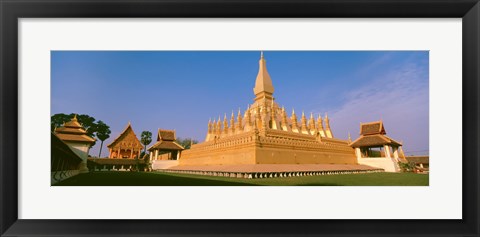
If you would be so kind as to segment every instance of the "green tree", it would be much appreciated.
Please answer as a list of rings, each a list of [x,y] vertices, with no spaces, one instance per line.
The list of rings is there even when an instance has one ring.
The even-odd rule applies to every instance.
[[[70,120],[74,117],[66,114],[60,113],[58,114],[54,114],[56,115],[51,116],[51,130],[52,132],[56,129],[55,128],[62,126],[65,122],[71,121]]]
[[[88,115],[84,114],[78,114],[77,117],[78,122],[79,122],[86,131],[88,136],[93,137],[97,130],[97,126],[96,119]],[[75,114],[71,114],[72,119],[74,115]]]
[[[95,134],[97,130],[98,125],[95,118],[85,114],[77,114],[77,119],[78,121],[83,127],[86,131],[88,136],[95,138]],[[74,113],[68,114],[58,113],[60,114],[55,114],[51,116],[51,130],[52,132],[58,127],[71,120],[75,115]],[[91,145],[93,146],[96,144],[94,143]]]
[[[146,149],[147,145],[151,143],[152,141],[152,133],[149,131],[143,131],[141,134],[141,143],[145,146],[144,151],[144,153],[146,153]]]
[[[183,139],[179,137],[176,140],[177,143],[181,145],[186,149],[190,149],[191,147],[191,145],[199,143],[197,142],[199,141],[191,138],[187,138]]]
[[[103,146],[103,142],[110,137],[111,130],[110,130],[108,125],[106,125],[103,121],[99,120],[96,125],[96,132],[95,134],[98,139],[101,140],[101,144],[99,153],[99,157],[101,157],[102,148]]]

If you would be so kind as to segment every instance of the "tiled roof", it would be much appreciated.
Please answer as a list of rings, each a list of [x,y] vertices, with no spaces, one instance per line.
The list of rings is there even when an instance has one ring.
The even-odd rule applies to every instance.
[[[360,134],[362,135],[379,134],[386,134],[385,130],[381,121],[375,121],[377,122],[373,122],[361,124]]]
[[[78,134],[86,134],[86,131],[80,128],[64,127],[59,127],[55,129],[56,134],[57,133],[61,133]]]
[[[65,141],[71,141],[84,142],[93,143],[97,140],[95,139],[83,134],[84,135],[76,134],[70,134],[56,133],[56,136],[62,140]]]
[[[74,118],[73,118],[69,121],[64,124],[63,127],[76,128],[83,128],[81,124],[78,121],[76,116],[75,114]]]
[[[164,130],[160,129],[158,130],[157,141],[163,140],[164,141],[172,141],[176,140],[175,130]]]
[[[174,141],[158,141],[158,142],[153,145],[153,146],[148,149],[149,151],[157,149],[162,150],[182,150],[186,149]]]
[[[73,119],[63,125],[62,127],[56,128],[54,132],[56,136],[60,139],[64,141],[71,141],[82,142],[93,143],[97,140],[93,138],[85,134],[88,134],[78,122],[75,115]]]
[[[380,134],[375,134],[377,135],[373,135],[361,136],[350,144],[351,147],[370,147],[388,145],[396,145],[398,146],[402,144],[384,135]]]

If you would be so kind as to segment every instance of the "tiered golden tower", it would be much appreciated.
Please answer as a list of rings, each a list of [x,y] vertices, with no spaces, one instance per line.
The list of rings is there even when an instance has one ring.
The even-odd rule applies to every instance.
[[[320,164],[324,163],[335,164],[355,164],[356,160],[353,149],[348,146],[348,141],[333,138],[327,114],[324,120],[319,115],[316,120],[311,113],[308,121],[303,111],[299,122],[294,110],[289,118],[284,107],[280,107],[275,101],[273,84],[267,69],[265,59],[262,52],[259,62],[259,70],[253,91],[255,96],[253,104],[249,105],[242,115],[239,109],[236,121],[233,110],[229,122],[225,113],[223,120],[219,119],[208,122],[208,129],[205,142],[193,145],[191,149],[183,151],[180,161],[180,165],[207,165],[230,164]]]

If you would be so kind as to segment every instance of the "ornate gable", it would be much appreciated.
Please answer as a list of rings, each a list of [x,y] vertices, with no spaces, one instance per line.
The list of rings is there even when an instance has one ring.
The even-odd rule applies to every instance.
[[[143,146],[139,140],[138,139],[132,128],[130,122],[127,126],[114,141],[107,146],[109,148],[115,148],[119,146],[124,148],[128,147],[137,148],[142,148]]]

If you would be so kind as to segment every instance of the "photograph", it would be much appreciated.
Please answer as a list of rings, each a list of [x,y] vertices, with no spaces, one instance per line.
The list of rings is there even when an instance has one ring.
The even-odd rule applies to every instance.
[[[0,107],[0,174],[0,236],[331,236],[479,236],[479,118],[480,0],[450,1],[397,1],[387,0],[369,1],[331,0],[213,1],[126,0],[118,1],[65,0],[0,1],[1,28]],[[128,207],[124,204],[135,200],[145,205]]]
[[[429,51],[156,51],[70,51],[52,50],[51,56],[51,186],[328,186],[429,186]]]

